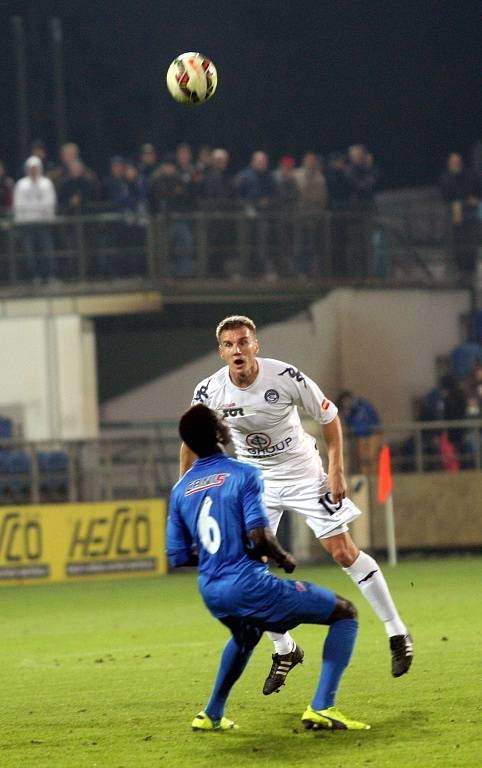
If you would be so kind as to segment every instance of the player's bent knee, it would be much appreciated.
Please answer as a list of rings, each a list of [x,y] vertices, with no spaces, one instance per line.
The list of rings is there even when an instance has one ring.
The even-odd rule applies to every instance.
[[[358,612],[356,606],[349,600],[337,595],[335,608],[328,620],[327,624],[332,624],[337,621],[344,619],[350,619],[357,620],[358,616]]]
[[[257,645],[262,635],[262,630],[256,626],[249,624],[245,624],[240,627],[233,636],[238,646],[242,652],[250,651]]]

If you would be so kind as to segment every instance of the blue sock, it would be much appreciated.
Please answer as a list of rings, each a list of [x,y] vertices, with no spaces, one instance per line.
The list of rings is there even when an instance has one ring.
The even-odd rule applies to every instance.
[[[317,689],[311,705],[314,709],[321,710],[333,706],[342,675],[350,660],[357,634],[358,624],[354,619],[342,619],[331,625],[324,644],[322,667]]]
[[[225,704],[228,696],[234,684],[238,679],[242,673],[253,651],[253,646],[238,645],[232,636],[225,647],[222,656],[214,687],[207,705],[205,711],[212,720],[219,720],[223,715]]]

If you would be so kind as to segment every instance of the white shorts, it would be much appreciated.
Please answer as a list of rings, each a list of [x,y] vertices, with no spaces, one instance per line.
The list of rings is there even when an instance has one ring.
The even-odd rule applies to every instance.
[[[306,524],[311,528],[317,538],[328,538],[348,531],[348,523],[360,516],[362,512],[348,497],[337,503],[333,503],[329,493],[328,476],[321,470],[318,478],[312,476],[287,484],[283,484],[278,481],[271,482],[265,479],[264,497],[271,529],[276,533],[283,511],[292,511],[304,516]]]

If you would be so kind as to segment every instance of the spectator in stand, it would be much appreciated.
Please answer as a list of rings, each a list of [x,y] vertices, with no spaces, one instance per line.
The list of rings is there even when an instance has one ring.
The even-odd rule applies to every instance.
[[[347,173],[347,160],[346,155],[342,152],[337,151],[328,154],[328,164],[325,172],[329,207],[334,212],[346,212],[349,208],[352,191],[352,186]]]
[[[482,364],[482,346],[474,339],[458,345],[452,350],[449,356],[452,372],[459,381],[462,381],[469,376],[476,365]]]
[[[146,143],[141,146],[138,165],[139,177],[147,195],[151,175],[158,169],[158,158],[156,149],[152,143]]]
[[[60,151],[60,165],[56,167],[48,174],[56,187],[58,193],[62,182],[70,177],[70,167],[72,162],[78,161],[82,163],[83,169],[82,174],[84,178],[90,182],[91,186],[94,191],[94,195],[97,195],[99,188],[99,183],[97,175],[94,171],[85,165],[81,159],[80,152],[78,145],[72,142],[63,144]]]
[[[318,267],[322,253],[322,248],[326,239],[326,224],[324,213],[328,200],[326,182],[320,159],[315,153],[310,151],[303,156],[301,166],[294,172],[299,191],[299,240],[296,250],[295,260],[297,274],[301,277],[309,276],[318,271]]]
[[[175,213],[185,213],[191,211],[191,199],[188,185],[183,181],[175,163],[170,160],[165,160],[151,176],[148,194],[150,212],[154,215],[161,214],[167,214],[167,234],[169,243],[168,266],[169,276],[185,278],[194,276],[194,263],[193,259],[194,241],[189,222],[185,219],[175,217]],[[174,218],[168,215],[174,214]]]
[[[43,276],[48,280],[54,279],[54,251],[50,223],[55,219],[56,197],[55,189],[51,181],[43,175],[43,168],[41,160],[35,156],[30,156],[25,163],[26,176],[17,181],[14,188],[13,204],[14,218],[27,262],[27,277],[39,282]],[[37,250],[43,255],[37,269],[36,254]]]
[[[129,189],[125,174],[126,168],[125,162],[123,158],[119,156],[113,156],[110,161],[110,174],[103,180],[102,189],[102,196],[108,205],[109,210],[121,212],[128,208],[129,198]]]
[[[268,208],[272,201],[275,191],[275,186],[273,176],[269,169],[269,157],[264,151],[255,151],[252,155],[249,166],[240,172],[237,176],[235,180],[236,187],[240,198],[244,202],[249,213],[255,214],[258,211]]]
[[[125,166],[125,179],[128,190],[128,202],[127,206],[128,210],[138,215],[141,219],[145,220],[147,198],[145,189],[140,176],[137,166],[132,161],[126,161]]]
[[[477,179],[480,186],[482,186],[482,140],[478,140],[474,145],[472,151],[472,169]]]
[[[302,159],[301,166],[295,172],[295,178],[300,192],[299,202],[301,210],[308,215],[319,215],[327,206],[328,198],[326,181],[320,160],[314,152],[307,152]]]
[[[47,149],[45,142],[41,139],[36,139],[31,143],[30,154],[32,156],[37,156],[42,162],[45,174],[50,176],[50,173],[55,167],[53,162],[49,159]]]
[[[375,473],[377,469],[380,444],[380,437],[378,429],[380,424],[380,418],[375,408],[370,401],[361,397],[355,397],[351,391],[345,390],[339,395],[338,404],[340,416],[348,433],[355,436],[359,471],[367,475]]]
[[[467,396],[467,416],[474,418],[482,418],[482,363],[477,363],[473,368],[471,372],[464,382],[464,390]]]
[[[274,193],[274,204],[277,210],[281,210],[287,212],[293,212],[297,203],[300,198],[300,190],[297,179],[296,172],[296,161],[292,156],[286,155],[281,157],[278,166],[273,175],[275,184]]]
[[[202,179],[204,175],[209,169],[211,165],[212,159],[212,150],[211,146],[207,145],[202,145],[199,150],[196,158],[195,169],[196,174]]]
[[[191,145],[187,143],[182,143],[177,146],[175,153],[176,164],[178,173],[185,184],[188,185],[195,181],[195,168],[193,162],[193,155]]]
[[[445,398],[444,399],[444,411],[443,418],[447,421],[463,420],[466,418],[467,406],[467,397],[459,381],[454,376],[446,375],[444,379]],[[452,428],[447,430],[447,435],[450,442],[453,446],[459,458],[465,449],[464,441],[465,443],[466,430],[462,428]]]
[[[62,214],[71,216],[86,212],[92,207],[92,204],[96,198],[96,186],[89,171],[80,159],[71,159],[66,166],[66,174],[59,184],[58,192],[59,210]]]
[[[351,189],[350,201],[352,209],[371,212],[375,211],[375,192],[377,188],[379,179],[379,174],[374,164],[374,159],[372,154],[360,143],[349,148],[349,160],[346,171],[347,177],[349,181]]]
[[[249,254],[247,268],[252,275],[270,280],[276,279],[277,275],[273,264],[268,257],[271,223],[268,217],[262,214],[271,207],[275,191],[275,184],[273,176],[269,169],[269,157],[265,152],[257,150],[252,154],[250,164],[235,177],[235,185],[239,199],[244,207],[246,213],[252,220],[248,230],[248,240]],[[239,275],[235,273],[235,279],[239,279]]]
[[[233,209],[236,204],[232,177],[228,170],[230,159],[229,153],[224,148],[215,148],[211,154],[210,163],[206,168],[199,186],[199,194],[198,203],[203,209],[211,211],[228,211]],[[209,264],[209,273],[214,277],[228,277],[236,268],[233,256],[233,245],[236,241],[236,222],[230,217],[223,218],[213,217],[208,224]]]
[[[350,204],[352,188],[347,172],[347,160],[345,154],[337,151],[331,153],[328,157],[328,163],[326,171],[326,180],[328,195],[329,207],[332,213],[331,220],[331,234],[333,267],[336,275],[344,277],[349,276],[349,268],[347,262],[347,248],[348,218],[347,214]]]
[[[448,206],[452,231],[454,255],[457,266],[462,274],[469,276],[473,273],[477,252],[478,212],[481,194],[481,183],[474,172],[465,169],[462,156],[458,153],[452,153],[448,156],[446,172],[441,176],[439,184],[442,196]]]
[[[3,214],[7,212],[11,209],[13,203],[14,181],[7,175],[4,163],[0,159],[0,214]]]
[[[373,157],[362,144],[357,144],[349,147],[349,159],[346,172],[351,189],[350,200],[350,208],[348,254],[348,271],[350,275],[367,276],[373,272],[373,237],[375,228],[373,215],[376,213],[375,192],[378,185],[379,175],[373,161]]]
[[[234,191],[233,180],[228,170],[230,159],[229,153],[224,148],[217,148],[212,151],[210,164],[205,170],[202,181],[200,183],[200,198],[203,207],[218,210],[232,207]]]
[[[278,221],[279,241],[279,256],[276,266],[277,271],[284,277],[300,273],[300,268],[296,258],[299,254],[299,249],[294,247],[297,242],[298,222],[294,215],[298,213],[297,206],[300,196],[300,192],[296,177],[296,162],[292,156],[286,155],[280,158],[278,166],[273,175],[275,183],[275,191],[273,201],[273,208],[279,215]]]

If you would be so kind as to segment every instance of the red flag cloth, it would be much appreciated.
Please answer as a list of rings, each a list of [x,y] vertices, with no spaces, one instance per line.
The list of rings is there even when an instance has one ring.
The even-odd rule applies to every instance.
[[[454,446],[450,440],[446,431],[443,431],[440,435],[440,439],[439,443],[441,456],[442,465],[445,470],[449,472],[457,472],[460,470],[460,466]]]
[[[390,450],[388,445],[383,445],[380,451],[378,469],[378,500],[381,504],[385,503],[388,497],[392,494],[393,486],[391,467],[391,463]]]

